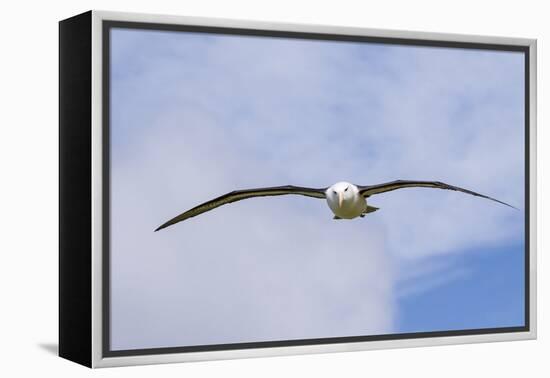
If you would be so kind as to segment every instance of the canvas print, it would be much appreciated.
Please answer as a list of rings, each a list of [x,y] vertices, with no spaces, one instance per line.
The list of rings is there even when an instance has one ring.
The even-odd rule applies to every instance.
[[[525,53],[505,49],[329,39],[304,36],[256,35],[195,30],[170,30],[117,26],[109,29],[108,70],[108,265],[108,350],[121,353],[181,348],[185,350],[212,350],[246,345],[267,346],[448,335],[521,330],[526,326],[526,174]]]

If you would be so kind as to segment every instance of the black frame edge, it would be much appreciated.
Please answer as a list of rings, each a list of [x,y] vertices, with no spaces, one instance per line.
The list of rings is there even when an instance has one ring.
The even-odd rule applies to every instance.
[[[89,11],[59,22],[59,356],[88,367],[92,367],[91,242],[91,146],[92,30],[92,12]]]

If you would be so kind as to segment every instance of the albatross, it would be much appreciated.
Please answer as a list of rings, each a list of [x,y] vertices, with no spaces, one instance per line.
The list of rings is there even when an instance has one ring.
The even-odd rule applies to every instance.
[[[289,185],[283,186],[238,190],[233,191],[203,203],[184,212],[164,223],[154,231],[158,231],[167,227],[212,210],[220,206],[247,199],[257,197],[288,195],[299,195],[319,199],[325,199],[334,215],[334,219],[353,219],[359,217],[363,218],[367,214],[377,211],[379,208],[367,204],[367,199],[371,196],[400,189],[416,187],[442,189],[461,192],[471,195],[494,201],[512,208],[517,209],[514,206],[491,197],[466,189],[437,181],[397,180],[375,185],[355,185],[348,182],[339,182],[326,188],[312,188]]]

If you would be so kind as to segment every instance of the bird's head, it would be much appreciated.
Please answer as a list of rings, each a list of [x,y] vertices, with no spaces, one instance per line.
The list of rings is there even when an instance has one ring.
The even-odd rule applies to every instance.
[[[326,194],[328,199],[333,203],[337,203],[338,207],[342,207],[345,202],[351,200],[356,196],[358,192],[358,188],[354,185],[350,183],[346,182],[339,182],[327,188]]]

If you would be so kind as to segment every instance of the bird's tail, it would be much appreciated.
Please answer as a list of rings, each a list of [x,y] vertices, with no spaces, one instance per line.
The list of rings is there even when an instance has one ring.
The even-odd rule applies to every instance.
[[[367,205],[367,207],[364,213],[365,214],[371,213],[376,211],[380,209],[379,208],[372,206]]]

